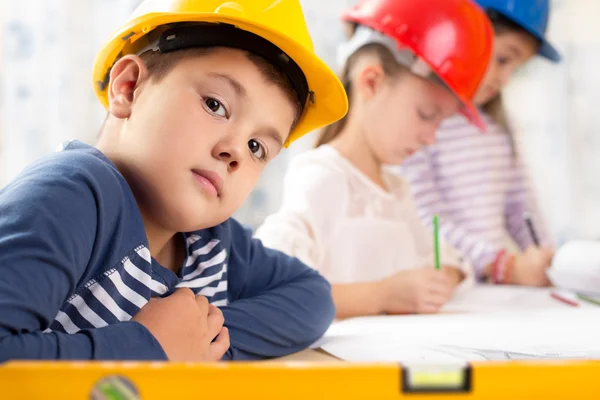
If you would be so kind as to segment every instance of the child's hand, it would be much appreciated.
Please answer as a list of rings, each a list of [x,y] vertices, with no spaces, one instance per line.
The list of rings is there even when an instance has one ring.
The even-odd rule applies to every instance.
[[[451,297],[453,293],[453,285],[447,274],[441,271],[437,271],[432,267],[426,268],[417,268],[399,272],[386,279],[381,282],[381,292],[384,312],[392,314],[409,313],[436,313]]]
[[[531,245],[524,253],[516,256],[510,278],[510,283],[531,286],[549,286],[550,282],[546,275],[546,270],[551,264],[554,254],[554,250],[546,248],[539,248]]]
[[[442,266],[442,272],[447,275],[448,278],[452,288],[456,288],[465,278],[465,274],[463,271],[456,267],[444,266]]]
[[[170,361],[216,361],[220,360],[229,347],[229,334],[227,328],[223,327],[224,319],[222,312],[216,307],[209,304],[205,296],[196,296],[190,289],[180,288],[166,298],[152,298],[132,319],[145,326],[160,343]]]

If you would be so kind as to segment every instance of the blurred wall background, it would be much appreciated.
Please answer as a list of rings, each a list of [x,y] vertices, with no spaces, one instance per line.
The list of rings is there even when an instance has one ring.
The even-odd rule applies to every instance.
[[[52,151],[63,141],[75,138],[93,144],[105,112],[94,97],[91,84],[91,68],[96,51],[109,34],[122,23],[140,0],[0,0],[0,186],[5,184],[30,162]],[[520,143],[535,184],[542,206],[556,239],[559,243],[572,238],[600,238],[600,113],[596,111],[600,87],[600,27],[597,21],[600,11],[600,0],[554,0],[550,36],[562,51],[565,61],[559,65],[552,65],[542,60],[535,60],[526,67],[512,83],[507,94],[509,109],[518,131]],[[300,141],[268,167],[257,188],[236,216],[244,222],[254,227],[279,206],[282,179],[288,162],[294,154],[310,147],[315,138],[313,134]],[[301,0],[317,52],[335,69],[335,46],[343,38],[338,16],[344,8],[355,2],[351,0]]]

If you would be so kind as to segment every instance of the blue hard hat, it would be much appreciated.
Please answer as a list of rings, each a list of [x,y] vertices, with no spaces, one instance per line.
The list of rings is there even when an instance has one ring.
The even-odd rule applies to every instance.
[[[494,10],[519,25],[540,41],[541,45],[539,51],[540,55],[552,61],[557,62],[561,60],[559,52],[546,40],[545,36],[547,28],[550,8],[549,0],[475,0],[484,10]]]

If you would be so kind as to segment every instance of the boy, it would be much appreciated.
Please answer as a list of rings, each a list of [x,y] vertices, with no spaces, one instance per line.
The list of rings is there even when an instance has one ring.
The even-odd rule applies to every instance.
[[[214,0],[174,1],[146,0],[99,54],[94,71],[97,95],[109,111],[96,148],[72,141],[62,151],[29,167],[0,193],[0,361],[12,359],[149,359],[183,361],[207,361],[223,359],[254,359],[279,356],[303,349],[324,333],[334,315],[328,282],[297,260],[265,248],[230,217],[250,193],[265,165],[286,145],[311,130],[341,118],[348,108],[343,89],[334,74],[314,55],[298,0],[240,0],[236,3]]]

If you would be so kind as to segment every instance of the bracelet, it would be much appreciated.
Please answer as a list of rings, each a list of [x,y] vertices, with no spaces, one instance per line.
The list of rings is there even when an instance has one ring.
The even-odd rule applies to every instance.
[[[506,250],[502,249],[504,250],[499,251],[496,256],[492,266],[492,279],[493,283],[497,284],[501,284],[505,281],[506,277],[507,257]]]
[[[492,279],[493,283],[498,284],[504,284],[509,283],[513,271],[516,258],[514,255],[507,254],[505,250],[501,250],[497,255],[494,262],[492,266]]]

